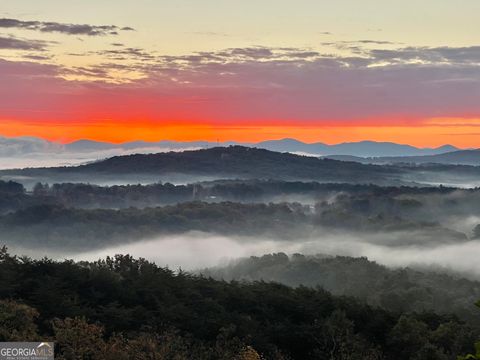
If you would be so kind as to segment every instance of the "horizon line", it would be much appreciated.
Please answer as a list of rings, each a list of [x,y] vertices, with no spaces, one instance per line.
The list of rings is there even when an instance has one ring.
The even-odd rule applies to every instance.
[[[30,135],[8,136],[9,135],[0,134],[0,138],[9,139],[36,139],[60,145],[68,145],[83,141],[87,142],[108,144],[113,145],[123,145],[138,142],[151,143],[151,144],[164,142],[183,143],[189,143],[202,142],[212,144],[227,144],[232,143],[236,145],[257,145],[266,142],[270,142],[292,140],[305,145],[317,145],[334,146],[348,144],[370,143],[381,144],[389,144],[401,146],[407,146],[419,149],[438,149],[444,147],[451,147],[462,150],[476,149],[473,147],[463,147],[454,145],[450,143],[446,143],[436,146],[430,146],[426,145],[420,146],[402,142],[389,141],[383,140],[372,140],[368,138],[354,141],[330,142],[325,142],[320,140],[316,141],[304,141],[294,137],[267,138],[260,141],[219,140],[217,141],[211,140],[206,140],[202,138],[191,140],[179,140],[164,138],[157,140],[146,140],[140,139],[121,141],[120,142],[104,140],[92,139],[81,137],[77,139],[64,142],[57,140],[51,140],[40,136]]]

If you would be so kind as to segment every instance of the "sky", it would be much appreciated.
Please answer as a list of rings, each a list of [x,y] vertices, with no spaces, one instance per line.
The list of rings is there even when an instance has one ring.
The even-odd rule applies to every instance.
[[[258,141],[291,137],[307,142],[335,143],[366,140],[389,141],[427,147],[451,144],[461,147],[480,147],[480,4],[479,0],[424,0],[420,1],[350,0],[325,1],[319,0],[221,0],[0,0],[0,136],[35,136],[63,143],[81,139],[121,142],[133,140],[157,141],[162,140]]]

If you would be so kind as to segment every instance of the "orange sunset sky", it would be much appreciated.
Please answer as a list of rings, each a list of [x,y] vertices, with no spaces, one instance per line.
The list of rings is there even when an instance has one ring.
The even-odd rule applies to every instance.
[[[216,0],[163,2],[147,0],[119,1],[2,0],[0,11],[0,137],[34,136],[63,143],[83,139],[117,142],[137,140],[199,140],[252,142],[290,137],[307,142],[335,143],[366,140],[387,141],[429,147],[451,144],[460,147],[480,147],[480,26],[476,18],[480,10],[480,3],[475,0],[464,0],[461,7],[454,1],[403,1],[395,5],[379,0],[326,2],[306,0],[295,1],[247,0],[237,3]]]

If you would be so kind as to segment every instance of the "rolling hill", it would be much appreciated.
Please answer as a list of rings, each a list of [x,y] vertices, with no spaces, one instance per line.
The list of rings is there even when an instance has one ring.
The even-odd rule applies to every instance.
[[[390,182],[400,174],[400,170],[382,166],[361,164],[353,162],[346,163],[340,161],[275,152],[261,149],[238,146],[212,148],[192,151],[117,156],[104,160],[78,166],[68,167],[36,168],[0,171],[0,179],[13,179],[24,183],[28,181],[55,181],[94,182],[99,179],[118,179],[123,178],[131,182],[140,181],[149,177],[149,182],[164,181],[172,176],[187,178],[195,177],[194,181],[206,178],[259,178],[301,180],[314,180],[324,182],[377,183]]]
[[[103,160],[77,166],[38,168],[14,169],[0,171],[0,180],[11,180],[19,182],[30,189],[36,182],[51,183],[59,182],[89,183],[102,185],[123,184],[141,184],[161,182],[190,183],[219,179],[267,179],[362,184],[393,185],[435,185],[442,184],[450,186],[471,187],[477,185],[480,174],[480,167],[463,165],[439,164],[411,164],[406,162],[390,165],[383,163],[378,164],[362,163],[369,161],[362,158],[352,157],[346,159],[355,161],[341,161],[345,157],[336,157],[336,159],[312,157],[235,145],[227,147],[219,147],[179,152],[163,152],[151,154],[139,154],[116,156]],[[429,157],[429,159],[456,155],[453,153]]]
[[[474,150],[462,150],[433,155],[415,156],[401,156],[393,157],[389,156],[379,157],[365,157],[346,155],[337,155],[327,156],[327,158],[344,161],[353,161],[368,164],[387,164],[404,163],[427,164],[442,164],[461,165],[480,166],[480,149],[476,149]]]

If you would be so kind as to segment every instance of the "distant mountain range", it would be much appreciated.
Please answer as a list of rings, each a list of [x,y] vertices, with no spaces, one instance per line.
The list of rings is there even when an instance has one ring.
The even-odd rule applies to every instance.
[[[463,150],[444,153],[435,155],[413,156],[405,156],[393,157],[389,156],[379,157],[365,157],[346,155],[331,155],[326,157],[331,159],[345,161],[353,161],[366,164],[394,164],[403,163],[426,164],[442,164],[463,165],[480,166],[480,149],[476,149],[474,150]]]
[[[254,146],[274,151],[287,152],[293,152],[316,155],[317,156],[340,155],[352,155],[362,157],[393,156],[408,156],[431,155],[439,154],[459,150],[459,149],[451,145],[446,145],[436,148],[419,148],[409,145],[398,144],[390,142],[381,142],[367,141],[344,143],[333,145],[328,145],[320,142],[308,144],[294,139],[288,139],[266,141],[255,144]]]
[[[480,165],[480,150],[464,149],[459,149],[451,145],[445,145],[435,148],[420,148],[408,145],[385,142],[363,141],[330,145],[322,143],[306,143],[293,139],[270,140],[257,143],[214,142],[200,141],[185,142],[169,141],[148,142],[144,141],[136,141],[117,144],[113,143],[88,140],[80,140],[66,144],[61,144],[47,141],[43,139],[29,137],[7,138],[0,136],[0,169],[35,167],[70,166],[77,165],[123,155],[161,153],[172,151],[196,150],[237,145],[246,147],[318,157],[326,157],[337,160],[358,162],[367,164],[428,163],[471,165]]]
[[[363,157],[390,156],[412,156],[441,154],[459,149],[451,145],[446,145],[436,148],[419,148],[409,145],[398,144],[390,142],[381,142],[367,141],[344,143],[334,145],[330,145],[319,142],[315,143],[305,143],[295,139],[285,138],[287,139],[265,141],[257,143],[244,143],[228,142],[216,143],[203,141],[185,142],[166,141],[152,142],[137,141],[118,144],[85,140],[76,141],[65,145],[65,149],[69,151],[88,152],[92,151],[117,149],[120,148],[126,150],[143,149],[145,150],[159,148],[172,149],[207,148],[219,146],[239,145],[264,149],[280,152],[302,153],[303,154],[317,156],[340,155],[351,155]]]

